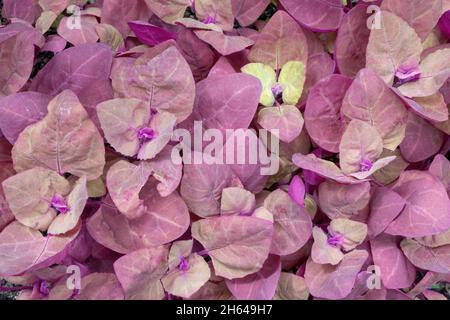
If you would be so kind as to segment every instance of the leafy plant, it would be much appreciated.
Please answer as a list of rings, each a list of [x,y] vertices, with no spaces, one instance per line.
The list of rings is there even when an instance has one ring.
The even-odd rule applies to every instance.
[[[450,119],[450,8],[448,0],[381,0],[377,1],[305,0],[103,0],[2,0],[1,8],[0,48],[0,299],[302,299],[403,299],[440,300],[449,298],[450,266]],[[269,176],[263,173],[267,156],[279,165]],[[66,285],[76,276],[79,287]],[[189,141],[200,132],[203,141]],[[231,132],[245,138],[236,142]],[[215,161],[221,153],[227,161]]]

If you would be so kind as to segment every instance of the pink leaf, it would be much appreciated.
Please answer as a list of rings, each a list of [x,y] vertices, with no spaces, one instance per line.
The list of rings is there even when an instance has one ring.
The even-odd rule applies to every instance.
[[[419,62],[422,49],[423,51],[421,40],[414,30],[404,20],[388,11],[383,11],[380,16],[381,22],[381,29],[374,28],[371,32],[367,48],[366,63],[367,68],[371,68],[389,85],[393,85],[394,76],[399,66],[413,59]]]
[[[164,42],[158,46],[150,49],[143,55],[136,60],[128,58],[123,65],[115,64],[111,73],[113,87],[118,97],[125,98],[137,98],[148,103],[150,108],[155,110],[169,112],[176,116],[178,123],[187,118],[192,111],[195,94],[194,89],[195,83],[189,66],[179,51],[169,42]],[[121,61],[123,59],[119,59],[115,62]]]
[[[278,284],[274,298],[274,300],[308,300],[309,295],[309,291],[306,285],[304,278],[291,273],[285,272],[281,272],[280,278]]]
[[[163,285],[167,292],[176,296],[187,298],[191,297],[195,293],[209,280],[211,273],[208,263],[204,259],[204,258],[195,253],[191,254],[185,261],[187,270],[184,270],[180,267],[172,270],[162,278]]]
[[[439,154],[435,156],[435,157],[428,170],[428,172],[435,176],[436,177],[443,183],[444,187],[448,190],[450,189],[450,161],[444,156],[440,154]]]
[[[438,152],[443,144],[444,134],[428,122],[421,118],[410,112],[408,115],[405,138],[400,145],[401,155],[409,162],[417,162],[422,161],[432,156]]]
[[[203,219],[192,224],[192,236],[204,246],[212,260],[214,266],[215,274],[223,277],[227,279],[241,278],[260,270],[268,256],[272,239],[273,230],[273,226],[271,222],[256,217],[238,216],[220,217]]]
[[[288,255],[293,253],[303,247],[309,239],[311,235],[312,225],[311,219],[305,209],[297,205],[290,197],[287,193],[279,189],[271,193],[264,201],[264,207],[273,215],[274,221],[274,236],[271,251],[272,254],[283,255]]]
[[[440,181],[429,173],[422,171],[410,170],[402,173],[399,179],[391,189],[405,199],[406,205],[398,217],[389,226],[386,230],[387,234],[400,235],[407,237],[421,237],[436,234],[445,231],[450,228],[450,202],[446,190]]]
[[[119,258],[114,264],[114,270],[123,289],[127,300],[162,300],[164,297],[164,290],[160,280],[164,275],[168,268],[168,250],[166,246],[159,246],[161,247],[148,248],[135,251]]]
[[[305,203],[305,198],[306,190],[305,186],[303,182],[299,176],[295,175],[292,179],[290,184],[289,186],[288,193],[291,198],[297,205],[302,206],[304,207]]]
[[[325,178],[331,179],[340,183],[349,184],[358,184],[365,181],[363,180],[359,180],[350,176],[345,175],[333,162],[321,159],[317,157],[313,154],[305,155],[298,153],[293,155],[292,160],[294,164],[304,170],[308,170],[313,172]]]
[[[285,63],[293,60],[302,62],[307,66],[307,44],[305,36],[296,22],[284,11],[277,11],[272,17],[261,32],[255,44],[249,52],[249,58],[250,62],[257,62],[266,64],[277,70],[281,68]]]
[[[370,205],[370,214],[368,222],[369,234],[370,237],[373,238],[377,236],[383,232],[388,226],[400,213],[403,209],[405,205],[405,199],[395,192],[387,188],[380,187],[375,189],[372,198]]]
[[[232,187],[223,189],[221,200],[221,215],[250,215],[253,213],[256,204],[255,199],[255,195],[248,191],[244,189],[235,187]]]
[[[26,21],[31,24],[35,22],[41,10],[39,6],[37,1],[33,0],[24,0],[20,1],[12,0],[4,0],[3,3],[3,13],[2,11],[4,17],[10,19],[15,18],[20,19]]]
[[[382,3],[381,9],[392,12],[407,22],[416,32],[422,40],[425,40],[427,36],[436,25],[442,12],[442,0],[421,0],[412,2],[407,0],[387,0]]]
[[[369,40],[370,30],[367,26],[367,22],[370,16],[367,13],[368,6],[363,4],[359,4],[353,8],[343,17],[341,25],[338,31],[335,46],[335,58],[339,71],[344,75],[352,77],[356,75],[366,64],[366,50]]]
[[[379,266],[381,278],[384,286],[389,289],[397,289],[406,288],[412,285],[416,277],[416,269],[406,258],[401,250],[399,245],[402,238],[389,235],[383,234],[370,241],[372,253],[375,265]]]
[[[115,27],[121,33],[124,38],[128,36],[130,32],[130,29],[127,22],[140,19],[144,20],[149,18],[150,12],[147,7],[143,0],[130,1],[128,0],[105,0],[103,1],[101,22],[109,24]]]
[[[26,83],[32,72],[34,56],[34,45],[29,40],[29,38],[25,31],[0,42],[0,97],[18,92]]]
[[[200,217],[206,217],[220,214],[220,199],[224,188],[226,188],[231,180],[231,170],[225,165],[213,164],[209,165],[204,163],[202,164],[184,164],[184,174],[181,182],[180,193],[190,210]]]
[[[144,21],[132,21],[127,23],[136,36],[142,43],[150,46],[154,46],[164,41],[172,39],[177,40],[177,34],[173,32],[146,22]]]
[[[230,280],[226,280],[227,286],[235,298],[239,300],[270,300],[274,297],[281,271],[281,264],[280,257],[275,255],[269,255],[269,256],[260,271],[242,278]]]
[[[98,242],[108,248],[120,253],[128,253],[142,248],[161,245],[172,241],[180,237],[187,229],[189,225],[189,214],[186,206],[183,200],[175,193],[163,198],[159,196],[154,186],[148,185],[143,188],[142,193],[143,201],[148,210],[140,217],[135,219],[129,220],[114,207],[109,203],[103,204],[100,208],[88,221],[88,230],[91,236]]]
[[[367,251],[363,250],[355,250],[346,254],[341,262],[337,266],[318,264],[314,263],[311,258],[307,261],[305,275],[306,283],[311,294],[315,297],[329,299],[341,299],[347,296],[351,292],[357,276],[368,257]]]
[[[352,83],[351,79],[341,75],[331,75],[320,80],[311,89],[306,104],[304,116],[306,129],[312,140],[325,150],[332,152],[338,152],[340,140],[344,130],[344,122],[341,116],[341,108],[344,97],[347,91]]]
[[[214,64],[215,60],[214,53],[210,46],[199,39],[194,33],[194,32],[188,29],[182,29],[179,33],[177,39],[177,44],[181,52],[188,63],[192,71],[195,80],[199,81],[204,79]]]
[[[152,172],[148,165],[145,163],[140,163],[137,165],[121,160],[112,165],[107,174],[107,187],[112,200],[119,210],[128,218],[132,219],[142,216],[146,209],[142,201],[139,197],[139,193],[147,182]]]
[[[250,25],[255,22],[268,6],[271,0],[231,0],[232,8],[234,16],[241,26],[245,27]]]
[[[49,236],[45,237],[38,231],[27,227],[16,221],[8,225],[0,234],[0,275],[5,276],[18,275],[23,273],[32,268],[44,268],[53,264],[59,260],[58,256],[64,249],[78,234],[79,228],[63,236]]]
[[[281,0],[280,2],[293,17],[302,25],[314,31],[322,32],[333,31],[338,29],[341,23],[344,13],[343,6],[340,0]]]
[[[383,138],[383,147],[393,151],[403,140],[405,133],[407,116],[407,112],[401,99],[394,93],[390,89],[378,75],[370,69],[361,69],[347,92],[342,105],[342,114],[351,119],[358,119],[366,122],[376,128]],[[389,117],[385,116],[389,113]]]
[[[109,273],[92,273],[82,278],[81,283],[81,287],[78,295],[74,298],[77,300],[124,300],[124,295],[119,282],[115,274]]]
[[[40,121],[27,127],[20,135],[15,144],[12,153],[15,170],[20,172],[39,165],[54,170],[61,174],[70,173],[79,176],[86,175],[89,180],[97,179],[102,173],[105,162],[105,152],[103,140],[95,126],[89,118],[87,113],[73,92],[65,90],[49,103],[47,116]],[[92,154],[91,158],[86,158],[85,154]]]
[[[296,106],[286,105],[282,105],[278,107],[267,107],[260,110],[258,114],[257,120],[260,125],[264,128],[270,132],[274,129],[280,130],[278,134],[272,133],[279,138],[283,142],[289,143],[299,136],[303,128],[304,121],[301,113]]]
[[[60,22],[57,30],[58,34],[68,42],[76,46],[77,45],[89,43],[95,43],[100,39],[96,31],[96,27],[98,24],[96,17],[88,15],[81,15],[79,18],[80,27],[75,28],[70,24],[71,22],[70,17],[63,17]]]
[[[85,94],[85,89],[92,85],[95,81],[108,80],[112,61],[112,51],[107,45],[95,43],[97,44],[89,44],[81,45],[65,50],[53,58],[38,74],[33,80],[30,90],[32,90],[51,95],[55,95],[66,89],[70,89],[85,100],[80,93]]]
[[[42,119],[47,114],[47,106],[50,101],[50,97],[46,95],[34,92],[23,92],[21,93],[17,93],[1,99],[0,104],[0,111],[3,115],[0,119],[0,128],[2,132],[12,145],[16,141],[20,133],[28,126]]]
[[[435,272],[447,274],[450,273],[450,245],[447,245],[435,248],[430,248],[426,247],[411,239],[404,239],[401,243],[402,250],[408,259],[418,268]]]
[[[254,41],[248,38],[240,36],[227,35],[217,31],[195,30],[194,33],[199,39],[210,45],[215,49],[222,55],[225,56],[241,51],[248,47],[253,45]]]
[[[364,182],[360,184],[350,185],[337,183],[332,181],[325,181],[319,185],[318,194],[319,192],[318,203],[320,208],[330,219],[343,218],[349,218],[358,214],[359,211],[363,209],[368,205],[370,198],[370,182]]]

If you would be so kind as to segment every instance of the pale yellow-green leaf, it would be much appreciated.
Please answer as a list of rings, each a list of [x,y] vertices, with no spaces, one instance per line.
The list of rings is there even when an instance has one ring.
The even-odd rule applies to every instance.
[[[283,89],[282,97],[285,104],[296,105],[301,96],[305,80],[305,66],[302,62],[296,61],[288,61],[282,68],[278,81]]]
[[[270,66],[260,63],[250,63],[241,68],[242,72],[253,76],[259,79],[262,85],[262,91],[260,99],[260,103],[265,106],[270,107],[274,105],[275,100],[274,96],[272,92],[272,88],[276,83],[276,75],[274,70]]]

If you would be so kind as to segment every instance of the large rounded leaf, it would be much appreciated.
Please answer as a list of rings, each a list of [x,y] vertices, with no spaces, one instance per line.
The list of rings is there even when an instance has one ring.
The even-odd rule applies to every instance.
[[[343,218],[348,218],[358,214],[359,211],[363,209],[368,205],[370,198],[370,183],[366,182],[356,185],[352,185],[342,184],[330,181],[325,181],[319,185],[318,194],[318,204],[321,209],[330,219]]]
[[[352,77],[356,75],[360,69],[364,68],[366,64],[366,50],[369,39],[370,30],[367,26],[367,22],[369,18],[367,11],[368,6],[363,4],[358,4],[347,13],[342,20],[342,23],[338,31],[334,51],[338,69],[344,75]]]
[[[162,282],[166,291],[173,295],[185,298],[189,298],[208,282],[211,276],[211,271],[209,265],[200,255],[193,253],[184,260],[184,262],[187,266],[187,271],[180,268],[175,268],[162,278]]]
[[[27,126],[35,123],[43,118],[47,112],[47,107],[51,99],[51,97],[47,95],[35,92],[22,92],[8,96],[2,99],[0,103],[0,111],[2,115],[0,118],[0,129],[3,134],[10,143],[14,144],[20,134]]]
[[[0,234],[0,276],[6,276],[19,275],[33,268],[44,268],[60,261],[63,257],[58,256],[64,249],[78,234],[79,228],[63,236],[44,236],[38,231],[27,227],[16,221],[8,225]]]
[[[363,171],[368,171],[372,168],[372,164],[378,159],[382,152],[383,148],[383,144],[381,136],[377,129],[364,121],[358,120],[352,120],[347,127],[344,133],[339,147],[340,159],[340,166],[343,172],[347,174],[355,173]],[[364,168],[365,161],[370,163],[370,167],[367,169]]]
[[[119,282],[116,276],[112,273],[91,273],[81,279],[81,287],[78,293],[75,298],[77,300],[124,300],[124,294]]]
[[[249,60],[252,62],[257,62],[269,65],[274,69],[278,70],[286,63],[290,61],[299,61],[307,65],[307,44],[305,36],[296,22],[285,12],[280,10],[274,14],[259,35],[255,44],[249,52]]]
[[[110,200],[102,205],[99,209],[88,221],[88,230],[90,235],[98,242],[104,246],[114,251],[125,254],[142,248],[162,245],[175,240],[185,233],[189,226],[190,219],[188,210],[184,202],[175,192],[166,197],[161,197],[156,190],[154,185],[151,184],[144,187],[141,194],[144,204],[147,209],[145,213],[138,218],[129,220],[112,205]]]
[[[280,277],[274,298],[274,300],[308,300],[309,295],[309,291],[306,285],[304,278],[291,273],[286,272],[282,272]]]
[[[383,11],[380,16],[381,22],[381,28],[372,28],[367,48],[366,66],[374,71],[389,85],[393,85],[394,76],[399,66],[413,59],[420,62],[420,55],[423,50],[421,40],[414,30],[402,19],[388,11]]]
[[[398,289],[407,288],[412,285],[416,277],[416,268],[407,260],[399,246],[400,245],[401,237],[397,237],[385,234],[383,234],[370,241],[374,264],[379,266],[381,279],[385,287],[389,289]]]
[[[283,142],[289,143],[299,136],[302,130],[304,122],[303,117],[301,113],[296,106],[286,105],[282,105],[278,107],[267,107],[260,110],[258,114],[257,121],[262,127],[270,132],[275,129],[279,133],[272,133],[275,135]]]
[[[226,216],[220,217],[203,219],[192,224],[192,236],[204,246],[212,260],[214,266],[215,274],[223,277],[227,279],[241,278],[253,273],[258,272],[262,267],[269,254],[273,233],[273,227],[272,223],[266,220],[254,217],[244,216]]]
[[[164,275],[168,268],[168,250],[166,246],[159,246],[161,247],[147,248],[138,250],[121,257],[114,262],[114,270],[123,289],[127,300],[162,300],[164,297],[164,290],[160,280]]]
[[[191,129],[193,125],[193,121],[202,121],[203,126],[207,129],[213,128],[222,130],[229,129],[247,129],[249,126],[256,112],[261,93],[261,85],[259,80],[252,76],[242,73],[232,74],[214,77],[209,77],[197,84],[194,110],[191,116],[184,124]]]
[[[421,72],[420,78],[416,81],[407,83],[399,87],[400,92],[407,97],[426,97],[435,94],[443,85],[450,75],[450,59],[448,58],[450,54],[450,48],[437,50],[426,56],[420,64],[419,68]]]
[[[105,149],[102,137],[75,95],[72,91],[66,90],[53,99],[48,106],[48,115],[40,121],[27,127],[20,135],[13,148],[12,155],[16,171],[20,172],[38,166],[49,168],[61,174],[68,173],[78,176],[86,175],[89,180],[94,180],[102,174],[105,163]]]
[[[271,250],[271,253],[279,255],[289,255],[299,250],[304,246],[311,236],[312,226],[311,218],[304,208],[296,204],[287,193],[279,189],[271,193],[264,201],[264,207],[273,215],[274,223],[274,237]]]
[[[322,148],[331,152],[338,152],[340,140],[344,130],[344,122],[341,116],[341,107],[345,95],[352,82],[350,78],[340,75],[331,75],[316,83],[316,84],[311,90],[307,101],[304,115],[306,128],[313,141]]]
[[[318,298],[333,299],[341,299],[347,296],[351,291],[355,283],[357,276],[368,257],[367,251],[363,250],[354,250],[353,252],[347,253],[339,264],[335,266],[324,264],[316,264],[311,258],[307,261],[305,273],[305,278],[308,288],[313,296]]]
[[[235,18],[241,26],[245,27],[250,25],[256,21],[264,11],[270,3],[270,0],[231,0],[233,14]]]
[[[339,27],[344,14],[344,10],[343,5],[340,0],[281,0],[280,2],[286,9],[298,22],[312,30],[324,32],[337,30]]]
[[[144,162],[137,165],[121,160],[112,165],[107,174],[107,185],[110,196],[116,206],[126,217],[131,218],[139,217],[144,213],[146,209],[143,203],[143,200],[139,199],[139,194],[141,190],[147,182],[150,176],[151,172],[150,168]]]
[[[342,105],[342,113],[347,117],[351,119],[357,119],[366,122],[376,128],[383,138],[383,147],[390,150],[396,149],[403,139],[405,135],[407,112],[401,99],[393,92],[390,89],[378,75],[370,69],[361,69],[347,92]]]
[[[422,40],[425,40],[427,36],[436,25],[442,12],[442,0],[420,0],[416,1],[404,0],[384,0],[380,9],[392,12],[407,22],[412,27],[413,27]]]
[[[222,194],[222,190],[227,187],[231,179],[231,172],[227,165],[212,164],[210,165],[204,163],[202,164],[188,164],[184,165],[184,174],[181,182],[180,193],[191,211],[201,217],[205,217],[220,214],[220,198]]]
[[[450,245],[447,245],[435,248],[430,248],[426,247],[411,239],[404,239],[401,243],[401,247],[404,253],[409,260],[417,267],[421,269],[427,270],[439,273],[450,274]]]
[[[228,288],[236,299],[243,300],[270,300],[274,297],[281,271],[281,261],[279,256],[273,255],[270,254],[260,271],[242,278],[230,280],[225,280]]]
[[[401,235],[407,237],[421,237],[440,233],[445,231],[450,228],[450,202],[446,190],[440,181],[432,175],[424,171],[409,170],[402,173],[398,181],[391,189],[405,199],[406,205],[398,217],[389,226],[385,232],[395,235]]]
[[[149,103],[151,108],[172,113],[177,119],[177,123],[186,119],[192,111],[195,95],[195,84],[190,67],[182,55],[175,46],[171,46],[169,42],[165,42],[157,46],[152,48],[135,61],[124,60],[128,62],[124,65],[115,63],[111,75],[113,85],[118,97],[125,98],[138,98]]]
[[[408,115],[405,138],[400,145],[401,153],[405,160],[412,162],[417,162],[422,161],[436,154],[440,149],[444,141],[444,133],[439,130],[425,120],[410,112]]]

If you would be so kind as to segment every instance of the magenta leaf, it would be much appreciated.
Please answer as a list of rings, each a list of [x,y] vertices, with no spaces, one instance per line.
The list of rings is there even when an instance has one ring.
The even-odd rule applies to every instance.
[[[133,31],[136,36],[142,43],[150,46],[154,46],[164,41],[172,39],[177,40],[177,34],[165,29],[143,21],[132,21],[127,23],[132,31]]]

